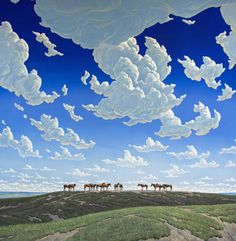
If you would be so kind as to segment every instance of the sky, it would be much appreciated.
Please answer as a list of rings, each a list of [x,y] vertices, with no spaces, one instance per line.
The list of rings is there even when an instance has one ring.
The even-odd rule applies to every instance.
[[[18,1],[2,0],[0,6],[0,96],[1,100],[0,119],[0,191],[40,191],[44,192],[61,190],[64,183],[77,183],[77,190],[81,190],[84,183],[123,183],[125,189],[138,189],[137,183],[171,183],[174,190],[209,192],[236,192],[236,130],[235,126],[236,112],[234,112],[236,83],[236,54],[235,50],[236,20],[233,14],[236,4],[231,0],[210,0],[199,3],[190,0],[177,2],[169,0],[164,3],[160,1],[109,1],[98,2],[94,0],[79,2],[68,0],[66,4],[55,0]],[[82,78],[87,70],[89,78]]]

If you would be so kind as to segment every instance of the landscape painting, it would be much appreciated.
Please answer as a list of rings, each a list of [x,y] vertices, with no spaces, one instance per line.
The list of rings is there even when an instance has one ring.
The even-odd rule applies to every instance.
[[[41,0],[0,0],[0,7],[0,241],[236,241],[236,42],[236,0]]]

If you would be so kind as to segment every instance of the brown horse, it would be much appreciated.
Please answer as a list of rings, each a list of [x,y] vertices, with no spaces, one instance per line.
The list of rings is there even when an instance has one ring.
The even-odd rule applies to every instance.
[[[102,189],[105,190],[105,187],[108,192],[108,189],[111,185],[111,183],[103,183],[102,185]]]
[[[89,190],[90,191],[92,187],[93,184],[89,183],[90,184],[84,184],[84,191],[85,191],[87,187]]]
[[[143,188],[146,188],[146,192],[148,189],[148,185],[146,184],[140,184],[136,185],[139,187],[140,186],[141,187],[141,191],[143,191]]]
[[[157,183],[155,184],[151,184],[151,188],[153,186],[155,190],[155,192],[158,187],[160,192],[161,188],[164,188],[163,185]]]
[[[99,187],[100,188],[100,192],[101,190],[102,192],[103,186],[105,183],[99,183],[101,184],[96,184],[96,188],[97,192]]]
[[[164,184],[162,185],[164,189],[165,190],[169,190],[166,188],[170,188],[170,191],[172,191],[172,185],[168,184]]]
[[[65,192],[67,188],[68,190],[69,191],[74,191],[75,189],[76,184],[64,184],[63,189],[64,187],[64,190]]]

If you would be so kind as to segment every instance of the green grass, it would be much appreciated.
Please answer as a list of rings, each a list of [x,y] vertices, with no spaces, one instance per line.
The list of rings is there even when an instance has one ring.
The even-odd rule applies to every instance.
[[[37,224],[25,224],[2,226],[0,229],[0,238],[6,238],[2,240],[13,241],[32,241],[57,232],[67,232],[77,228],[81,228],[79,232],[67,241],[91,240],[96,241],[125,241],[144,240],[150,238],[154,238],[158,239],[161,237],[167,236],[171,233],[167,223],[179,229],[187,229],[194,235],[202,239],[207,240],[212,237],[221,237],[220,230],[223,228],[221,222],[211,216],[217,217],[220,215],[221,220],[227,220],[230,222],[235,222],[236,204],[222,204],[220,205],[213,205],[207,206],[203,205],[193,206],[173,207],[157,206],[129,208],[96,213],[60,221]]]
[[[101,192],[97,193],[79,192],[57,192],[43,195],[24,198],[2,199],[0,201],[0,226],[5,225],[28,223],[45,222],[51,221],[51,218],[46,214],[51,214],[56,215],[60,218],[65,219],[76,217],[98,212],[131,207],[154,206],[170,206],[189,205],[202,204],[206,205],[213,204],[236,203],[236,196],[223,195],[199,193],[173,192]],[[37,217],[33,219],[32,217]]]

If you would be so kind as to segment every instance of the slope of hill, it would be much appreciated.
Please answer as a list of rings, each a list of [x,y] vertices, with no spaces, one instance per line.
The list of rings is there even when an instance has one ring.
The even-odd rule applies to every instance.
[[[236,203],[236,196],[216,194],[177,192],[133,192],[128,192],[67,192],[59,192],[25,198],[3,199],[0,200],[0,225],[5,225],[29,223],[38,223],[71,218],[97,212],[112,210],[123,208],[149,206],[175,206],[184,205],[215,204]]]
[[[215,241],[234,241],[236,230],[236,204],[222,204],[220,205],[209,205],[181,206],[175,207],[157,206],[130,208],[101,212],[74,218],[46,223],[36,224],[23,224],[2,226],[0,229],[0,240],[11,241],[103,241],[142,241],[146,240],[152,241],[156,240],[165,241],[173,240],[184,241],[200,241],[204,240]]]

